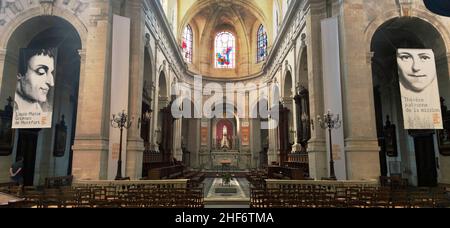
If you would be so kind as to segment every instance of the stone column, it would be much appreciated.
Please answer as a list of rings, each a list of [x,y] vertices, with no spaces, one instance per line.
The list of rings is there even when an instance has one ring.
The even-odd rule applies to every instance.
[[[173,149],[174,147],[173,157],[177,159],[178,161],[182,161],[183,159],[183,152],[181,147],[181,143],[182,125],[182,119],[176,119],[174,123],[174,138],[173,143],[174,141]]]
[[[12,163],[13,158],[14,154],[10,154],[12,155],[6,157],[2,157],[0,160],[0,182],[5,182],[5,183],[10,181],[9,174],[9,169]],[[0,49],[0,91],[4,92],[2,91],[4,90],[3,86],[2,88],[4,79],[3,77],[8,77],[8,74],[5,74],[4,69],[5,62],[6,56],[6,49]],[[0,109],[4,110],[4,106],[8,104],[7,100],[10,95],[12,99],[13,98],[13,94],[9,95],[10,94],[6,94],[0,93]],[[7,86],[9,85],[5,85],[5,87]]]
[[[156,126],[158,115],[158,105],[157,92],[157,88],[155,84],[156,82],[156,76],[154,76],[154,75],[156,71],[155,69],[152,73],[153,74],[152,78],[153,84],[152,82],[151,93],[150,97],[152,98],[152,102],[150,106],[153,111],[151,114],[150,125],[150,150],[155,151],[157,151],[157,148],[155,138],[157,137],[156,130]]]
[[[320,179],[328,176],[328,168],[326,150],[325,132],[318,124],[316,116],[324,114],[323,81],[322,77],[321,34],[321,19],[325,18],[326,14],[325,5],[323,1],[311,1],[309,10],[306,17],[307,51],[309,92],[310,94],[310,112],[313,123],[311,131],[311,139],[308,145],[308,152],[310,171],[310,176],[316,179]]]
[[[298,115],[297,106],[295,99],[293,99],[292,104],[292,111],[291,109],[292,117],[292,123],[290,126],[293,130],[294,131],[292,135],[293,139],[292,138],[293,144],[291,153],[295,153],[301,151],[301,146],[297,141],[298,136],[299,132],[297,131],[298,129],[298,124],[299,124],[297,120],[298,117],[296,116]]]
[[[5,75],[4,72],[4,68],[6,57],[7,50],[5,49],[0,49],[0,88],[3,89],[2,87],[3,83],[3,77],[7,77],[9,75]],[[7,100],[6,102],[7,96],[4,98],[1,96],[0,97],[2,99],[5,99],[3,100],[5,101],[0,100],[0,107],[3,108],[3,106],[7,104]]]
[[[91,19],[88,28],[89,33],[87,37],[85,51],[80,51],[81,61],[80,81],[79,88],[78,107],[77,124],[73,149],[73,174],[76,179],[91,179],[95,180],[107,178],[107,174],[109,131],[110,118],[109,114],[110,80],[111,48],[111,39],[110,35],[112,31],[110,20],[112,20],[110,12],[111,8],[110,2],[102,1],[92,1],[90,7],[102,9],[98,11],[91,11],[99,15],[91,15]]]
[[[376,118],[374,105],[371,63],[371,57],[369,53],[360,51],[365,50],[372,44],[365,42],[364,25],[365,21],[363,4],[363,0],[357,0],[351,3],[343,3],[343,14],[340,20],[341,25],[344,24],[346,29],[340,31],[341,47],[341,66],[342,74],[343,92],[343,116],[344,114],[343,124],[345,135],[345,148],[347,159],[347,172],[349,180],[366,179],[377,179],[380,175],[379,150],[376,129]]]
[[[279,162],[278,154],[277,137],[277,133],[278,127],[275,127],[273,121],[269,121],[269,128],[268,132],[269,138],[268,159],[268,163],[270,166],[271,162]],[[273,85],[274,84],[270,82],[267,86],[269,87],[270,92],[268,95],[269,99],[268,104],[270,108],[274,105],[271,100],[274,95],[272,94],[271,89]]]
[[[289,141],[295,143],[296,141],[296,136],[294,131],[296,131],[295,127],[296,125],[295,116],[296,118],[295,109],[295,108],[293,100],[291,97],[290,97],[283,98],[283,102],[282,100],[283,105],[285,108],[289,109],[288,122],[289,130],[288,128]],[[292,133],[291,131],[292,129]]]
[[[140,0],[128,0],[126,3],[126,16],[131,19],[131,31],[130,62],[130,73],[129,108],[128,112],[130,117],[134,118],[134,120],[127,132],[127,147],[126,170],[126,176],[132,179],[140,179],[142,176],[142,170],[144,146],[143,140],[140,135],[140,123],[139,121],[142,117],[142,98],[143,94],[144,62],[145,40],[145,19],[142,5]]]
[[[301,114],[298,106],[298,100],[295,98],[293,98],[293,122],[292,126],[294,129],[294,144],[292,148],[292,153],[297,153],[301,151],[302,151],[302,147],[299,141],[298,140],[300,132],[298,131],[299,129],[299,123],[301,116]],[[296,89],[295,94],[297,94],[297,90],[299,91],[300,91],[300,88]]]
[[[441,183],[446,184],[450,184],[450,157],[448,156],[444,156],[440,154],[439,158],[440,166],[440,170],[438,182]],[[440,90],[441,96],[445,96],[446,101],[446,105],[449,106],[450,102],[450,92],[448,89],[444,91]],[[446,79],[446,83],[443,84],[447,86],[447,89],[450,82],[450,76],[448,73],[446,74],[441,75],[442,78]],[[450,66],[450,53],[446,53],[446,58],[447,66]],[[441,81],[439,81],[439,84],[441,84]]]
[[[160,84],[159,80],[160,76],[159,71],[159,65],[155,64],[155,69],[153,69],[154,75],[153,80],[154,78],[154,87],[155,85],[153,96],[153,106],[152,111],[153,109],[151,128],[151,150],[157,152],[159,152],[159,147],[157,143],[158,138],[161,133],[157,131],[162,129],[158,129],[158,123],[160,107],[160,99],[159,95],[160,91],[159,84]],[[155,55],[154,57],[155,63],[158,63],[159,42],[157,40],[155,47]]]

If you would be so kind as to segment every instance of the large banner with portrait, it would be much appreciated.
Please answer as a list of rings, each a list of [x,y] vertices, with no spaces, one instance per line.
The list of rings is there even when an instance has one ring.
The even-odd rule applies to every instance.
[[[52,126],[53,103],[57,53],[57,49],[53,48],[47,49],[21,49],[19,57],[19,67],[17,75],[17,82],[14,103],[14,107],[12,127],[14,129],[24,129],[47,128],[51,128]]]
[[[408,130],[431,129],[442,129],[443,127],[439,92],[435,58],[433,50],[429,49],[398,49],[397,53],[397,57],[400,88],[404,122],[404,128]]]

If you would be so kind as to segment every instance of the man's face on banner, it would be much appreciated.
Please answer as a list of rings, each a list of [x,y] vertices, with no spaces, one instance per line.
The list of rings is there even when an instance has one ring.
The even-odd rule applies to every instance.
[[[426,88],[433,82],[436,77],[435,63],[434,54],[431,50],[417,49],[398,49],[397,59],[399,70],[400,81],[406,88],[415,92],[422,92]]]
[[[47,96],[50,90],[54,85],[54,58],[44,55],[34,55],[28,62],[28,67],[27,71],[25,75],[19,75],[19,79],[21,83],[21,89],[23,93],[29,100],[42,103],[47,102]]]

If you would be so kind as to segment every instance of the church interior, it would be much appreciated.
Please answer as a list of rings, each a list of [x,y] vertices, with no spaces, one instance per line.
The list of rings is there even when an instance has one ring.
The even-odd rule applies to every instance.
[[[450,112],[446,105],[450,100],[450,18],[430,11],[423,0],[55,0],[48,1],[30,0],[0,1],[0,208],[330,208],[450,208]],[[429,50],[433,58],[420,56],[422,62],[433,60],[431,75],[421,72],[416,62],[412,72],[402,76],[401,62],[414,57],[399,56],[399,50]],[[35,70],[31,61],[24,58],[26,51],[55,49],[57,54],[39,54],[53,58],[52,72],[45,66]],[[414,86],[430,76],[428,86],[433,88],[432,98],[422,98],[422,89],[413,90],[411,99],[404,96],[404,76]],[[23,94],[31,105],[50,108],[24,112],[17,98]],[[32,87],[43,94],[45,101],[33,101]],[[38,79],[23,80],[31,75],[45,81],[34,87]],[[415,127],[422,120],[424,127]],[[416,114],[414,122],[408,115]],[[24,67],[26,74],[17,72]]]

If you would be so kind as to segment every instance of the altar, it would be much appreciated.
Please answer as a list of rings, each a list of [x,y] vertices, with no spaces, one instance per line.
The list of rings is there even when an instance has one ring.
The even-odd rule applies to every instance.
[[[213,167],[222,167],[225,160],[227,162],[229,167],[231,168],[235,167],[233,168],[239,167],[239,151],[235,150],[216,150],[211,152],[211,156]]]

